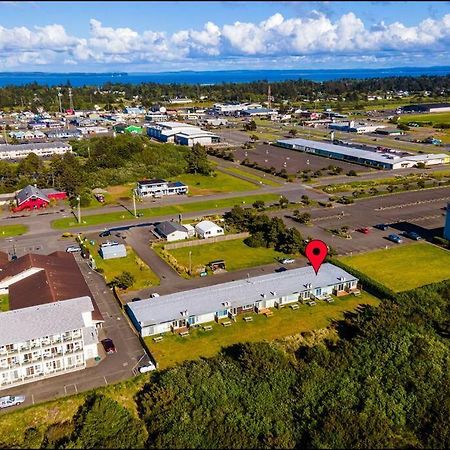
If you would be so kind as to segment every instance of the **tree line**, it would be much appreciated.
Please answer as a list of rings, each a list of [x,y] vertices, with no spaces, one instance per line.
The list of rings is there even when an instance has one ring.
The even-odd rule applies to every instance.
[[[246,83],[224,83],[209,85],[142,83],[138,84],[116,83],[104,83],[101,88],[92,86],[72,87],[68,81],[61,90],[64,99],[68,99],[68,88],[72,89],[75,109],[92,109],[96,105],[103,105],[108,109],[121,109],[127,104],[140,104],[147,107],[166,102],[171,98],[184,96],[197,100],[207,97],[208,101],[256,101],[261,102],[267,99],[268,80],[262,80]],[[403,90],[412,93],[422,93],[427,90],[433,98],[450,93],[450,76],[423,76],[415,77],[395,77],[359,79],[343,79],[318,82],[302,79],[274,82],[270,82],[272,95],[279,101],[296,101],[335,97],[352,101],[365,100],[366,93],[380,93]],[[34,82],[21,86],[7,86],[0,88],[0,108],[5,110],[9,108],[30,109],[37,112],[41,108],[50,111],[59,111],[58,92],[56,88]]]

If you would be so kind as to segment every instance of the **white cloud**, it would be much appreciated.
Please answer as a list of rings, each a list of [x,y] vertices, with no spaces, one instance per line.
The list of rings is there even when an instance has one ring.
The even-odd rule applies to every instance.
[[[237,61],[250,63],[252,59],[295,63],[295,61],[331,61],[340,58],[355,62],[374,62],[396,57],[406,59],[407,54],[421,55],[425,62],[426,55],[438,54],[445,59],[442,63],[448,63],[450,54],[450,13],[439,19],[428,18],[414,26],[406,26],[400,20],[387,24],[382,22],[367,28],[362,20],[352,12],[333,19],[319,11],[312,11],[306,16],[286,18],[279,12],[258,23],[237,21],[220,26],[209,21],[200,29],[184,29],[171,34],[153,30],[139,32],[129,27],[113,28],[105,25],[97,19],[90,19],[90,31],[88,36],[71,36],[62,25],[54,24],[34,28],[20,27],[8,28],[0,24],[0,67],[21,67],[25,65],[59,64],[68,65],[81,64],[93,66],[110,65],[141,66],[147,64],[157,65],[163,63],[192,64],[196,61],[218,60],[222,62]]]

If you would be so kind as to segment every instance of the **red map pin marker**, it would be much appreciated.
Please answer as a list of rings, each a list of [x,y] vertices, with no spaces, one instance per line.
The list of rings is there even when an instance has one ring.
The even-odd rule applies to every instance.
[[[315,271],[316,276],[320,268],[328,253],[328,247],[323,241],[319,240],[312,240],[306,245],[305,250],[306,257],[307,257]]]

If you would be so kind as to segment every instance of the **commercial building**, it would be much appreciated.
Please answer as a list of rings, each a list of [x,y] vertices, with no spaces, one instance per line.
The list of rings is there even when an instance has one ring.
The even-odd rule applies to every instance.
[[[277,111],[273,109],[263,108],[253,108],[251,109],[247,109],[242,111],[240,115],[250,117],[266,116],[266,117],[278,115]]]
[[[359,164],[384,169],[390,169],[411,168],[422,162],[426,166],[445,164],[450,162],[450,156],[445,154],[422,154],[416,155],[400,156],[394,152],[384,152],[365,150],[351,146],[330,144],[329,142],[321,142],[296,138],[294,139],[278,140],[277,144],[282,147],[297,151],[301,151],[329,158],[346,161]]]
[[[224,230],[213,222],[208,220],[204,220],[195,225],[195,229],[196,235],[200,238],[205,239],[213,237],[220,236],[224,234]]]
[[[192,146],[197,143],[204,145],[208,145],[219,141],[220,137],[210,132],[186,123],[169,121],[170,122],[158,122],[147,127],[147,135],[161,142],[170,142],[185,145]]]
[[[353,120],[348,122],[338,122],[330,123],[328,126],[329,129],[346,132],[354,132],[358,134],[371,133],[375,132],[379,129],[385,128],[385,125],[373,124],[359,123],[355,123]]]
[[[448,203],[446,213],[446,217],[444,229],[444,233],[443,234],[445,239],[450,240],[450,203]]]
[[[35,186],[29,185],[23,189],[19,191],[16,195],[16,207],[13,208],[13,211],[16,212],[24,210],[30,210],[43,208],[47,207],[51,200],[62,200],[67,199],[67,193],[53,189],[40,189]]]
[[[49,157],[56,154],[60,154],[61,155],[72,151],[71,145],[63,142],[55,141],[56,142],[40,143],[16,144],[12,145],[8,144],[0,144],[0,159],[23,159],[31,153],[34,153],[38,156],[45,157]]]
[[[96,328],[92,318],[94,307],[90,297],[84,296],[63,301],[32,306],[0,313],[0,390],[50,377],[84,369],[88,360],[92,360],[98,356],[98,337]]]
[[[147,180],[138,181],[137,186],[135,190],[136,194],[140,197],[161,197],[167,195],[179,195],[188,193],[188,186],[183,183],[178,181],[174,182],[169,182],[165,180],[161,179],[153,179]]]
[[[429,104],[421,104],[409,105],[399,108],[399,112],[404,113],[420,112],[429,113],[450,112],[450,103],[433,103]]]
[[[184,226],[176,222],[169,221],[165,221],[157,224],[154,230],[156,234],[170,242],[187,239],[190,237],[189,234],[188,229]]]
[[[82,134],[79,130],[75,129],[58,129],[60,130],[55,130],[47,132],[46,134],[48,138],[53,139],[76,139],[81,138]]]
[[[262,105],[254,103],[253,104],[245,103],[231,102],[229,103],[217,103],[213,105],[213,112],[217,114],[224,115],[235,115],[243,111],[251,109],[257,109],[262,108]]]
[[[145,121],[148,122],[163,122],[168,120],[168,116],[165,112],[161,112],[149,111],[145,116]]]
[[[305,267],[280,273],[275,273],[191,290],[130,303],[127,306],[128,315],[139,333],[144,337],[181,329],[226,318],[232,318],[241,313],[248,312],[260,312],[267,308],[277,307],[314,298],[321,298],[331,294],[340,295],[345,295],[357,289],[358,279],[345,271],[329,263],[324,263],[316,276],[312,267]]]

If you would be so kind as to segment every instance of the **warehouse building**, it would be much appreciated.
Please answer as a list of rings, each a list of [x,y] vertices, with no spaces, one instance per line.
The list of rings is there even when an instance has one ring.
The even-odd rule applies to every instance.
[[[328,128],[331,129],[344,132],[353,132],[358,134],[371,133],[376,131],[381,128],[385,128],[385,125],[374,124],[360,123],[356,123],[353,121],[349,121],[347,122],[336,122],[328,124]]]
[[[182,145],[192,146],[197,143],[203,145],[208,145],[219,142],[220,140],[219,136],[197,127],[186,123],[169,121],[170,122],[158,122],[147,127],[147,135],[161,142],[170,142]]]
[[[421,104],[409,105],[399,108],[399,112],[404,113],[420,112],[425,113],[431,113],[450,112],[450,103],[434,103],[432,104]]]
[[[16,144],[15,145],[5,144],[0,144],[0,159],[22,159],[26,157],[31,153],[34,153],[38,156],[45,157],[49,157],[56,154],[60,154],[61,155],[72,151],[71,145],[63,142],[55,141],[56,142],[40,143]]]
[[[313,268],[309,266],[278,273],[249,278],[191,290],[139,301],[127,304],[127,311],[130,318],[139,333],[144,337],[181,329],[226,318],[233,318],[239,314],[247,312],[261,312],[268,308],[277,307],[313,298],[323,298],[331,294],[340,295],[345,295],[357,290],[358,279],[340,268],[325,262],[316,276]]]
[[[426,166],[445,164],[450,162],[450,156],[445,154],[425,154],[401,156],[393,152],[384,152],[365,150],[354,147],[341,145],[337,145],[327,142],[320,142],[309,140],[296,138],[294,139],[278,140],[276,145],[293,150],[306,152],[325,157],[383,169],[390,169],[411,168],[422,162]]]
[[[446,213],[446,219],[444,229],[444,238],[450,241],[450,203],[448,203]]]

